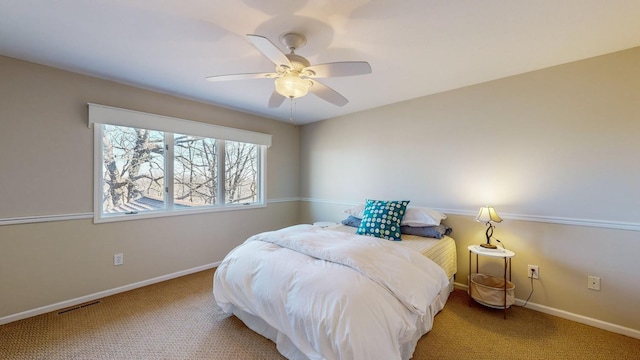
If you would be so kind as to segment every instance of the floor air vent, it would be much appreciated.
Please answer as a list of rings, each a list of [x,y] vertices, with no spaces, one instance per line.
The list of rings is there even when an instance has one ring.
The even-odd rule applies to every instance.
[[[57,314],[60,315],[77,310],[102,303],[101,302],[100,300],[95,300],[97,301],[88,302],[64,309],[59,311]]]

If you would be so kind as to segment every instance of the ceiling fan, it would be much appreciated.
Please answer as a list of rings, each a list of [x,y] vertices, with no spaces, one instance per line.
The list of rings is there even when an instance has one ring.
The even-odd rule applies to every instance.
[[[324,100],[338,106],[344,106],[349,102],[346,98],[334,90],[318,81],[318,78],[338,77],[358,75],[371,73],[371,66],[365,61],[357,61],[337,62],[313,65],[305,58],[294,53],[295,51],[306,44],[306,37],[298,33],[286,33],[280,36],[280,41],[291,53],[285,54],[267,38],[259,35],[248,34],[247,38],[260,52],[276,65],[275,72],[269,73],[247,73],[209,76],[205,79],[212,81],[221,81],[255,79],[275,79],[275,87],[268,104],[270,108],[275,108],[280,106],[286,98],[293,99],[304,96],[310,92]]]

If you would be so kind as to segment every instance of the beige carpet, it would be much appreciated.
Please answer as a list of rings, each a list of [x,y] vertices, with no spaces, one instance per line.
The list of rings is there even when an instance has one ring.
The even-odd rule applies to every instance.
[[[282,359],[272,342],[254,333],[235,317],[224,315],[215,304],[212,294],[213,269],[102,299],[100,303],[61,314],[51,313],[0,326],[0,359]],[[474,305],[469,308],[465,292],[455,291],[445,308],[436,318],[433,330],[421,339],[413,359],[640,359],[640,340],[608,332],[519,307],[510,308],[507,321],[502,318],[502,312]]]

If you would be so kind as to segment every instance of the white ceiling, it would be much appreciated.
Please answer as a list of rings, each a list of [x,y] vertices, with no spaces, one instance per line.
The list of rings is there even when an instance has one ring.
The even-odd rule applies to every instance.
[[[337,107],[311,95],[298,99],[295,105],[295,123],[303,124],[521,73],[634,47],[640,46],[640,0],[382,0],[325,1],[303,0],[0,0],[0,54],[201,101],[284,121],[290,121],[291,105],[287,100],[279,109],[269,109],[266,104],[273,90],[273,80],[263,79],[211,83],[204,79],[210,75],[251,72],[273,72],[274,66],[246,39],[245,34],[262,34],[280,47],[279,35],[292,31],[305,33],[308,44],[297,52],[314,64],[339,61],[366,60],[372,65],[373,74],[327,79],[322,82],[351,100],[345,107]]]

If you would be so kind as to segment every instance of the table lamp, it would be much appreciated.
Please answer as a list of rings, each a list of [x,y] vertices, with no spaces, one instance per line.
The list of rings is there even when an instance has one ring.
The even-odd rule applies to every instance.
[[[500,218],[493,207],[489,206],[485,206],[480,208],[479,212],[476,218],[476,221],[486,223],[487,227],[486,234],[486,243],[479,244],[482,248],[495,249],[498,247],[492,244],[491,244],[490,240],[493,234],[494,227],[493,223],[498,223],[502,222],[502,218]]]

